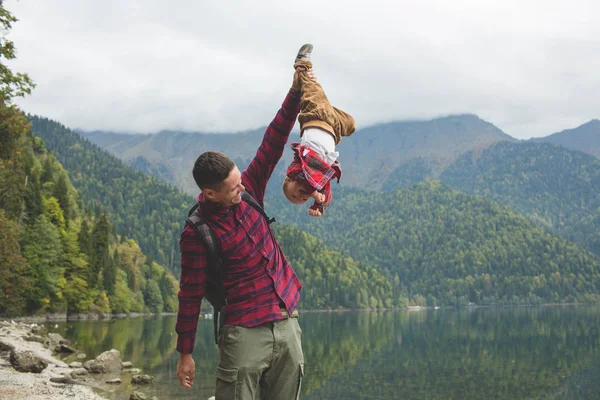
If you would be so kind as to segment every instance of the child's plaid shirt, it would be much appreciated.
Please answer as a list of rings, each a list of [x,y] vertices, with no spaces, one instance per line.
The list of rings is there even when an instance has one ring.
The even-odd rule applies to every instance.
[[[291,143],[290,145],[294,153],[294,159],[288,168],[286,175],[291,179],[305,185],[310,192],[317,190],[325,195],[325,201],[321,203],[314,202],[310,209],[320,210],[323,215],[325,209],[330,205],[332,197],[330,182],[333,178],[337,178],[338,183],[342,174],[340,162],[336,160],[331,166],[327,163],[310,147],[300,145],[300,143]]]

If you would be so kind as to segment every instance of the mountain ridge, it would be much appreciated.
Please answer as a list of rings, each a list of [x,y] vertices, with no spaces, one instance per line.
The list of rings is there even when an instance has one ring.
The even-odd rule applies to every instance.
[[[418,120],[396,121],[366,127],[345,138],[338,146],[344,173],[344,184],[375,190],[379,190],[389,175],[399,166],[418,157],[425,158],[437,167],[432,176],[437,177],[443,168],[465,151],[483,149],[496,142],[505,140],[517,141],[493,125],[472,114],[442,116],[431,120]],[[244,162],[253,156],[265,128],[260,128],[232,134],[222,134],[164,131],[154,134],[144,134],[134,138],[120,134],[111,133],[104,135],[102,131],[80,132],[84,137],[129,163],[141,156],[149,162],[167,170],[175,177],[175,184],[189,194],[195,194],[198,190],[189,178],[194,160],[202,151],[215,150],[224,152],[237,162]],[[282,159],[283,164],[291,162],[291,152],[287,148]],[[299,141],[298,132],[290,136],[290,141]]]
[[[567,129],[541,138],[531,139],[535,142],[545,142],[560,145],[573,150],[578,150],[592,155],[600,159],[600,119],[593,119],[575,128]]]

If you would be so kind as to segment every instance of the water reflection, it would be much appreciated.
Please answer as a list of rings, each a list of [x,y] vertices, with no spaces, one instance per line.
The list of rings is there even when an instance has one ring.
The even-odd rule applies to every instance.
[[[326,313],[303,313],[301,319],[306,366],[306,375],[303,384],[303,399],[575,399],[600,398],[600,385],[595,378],[600,371],[600,307],[536,308],[449,310],[410,312],[402,311]],[[212,333],[212,321],[200,320],[195,351],[197,378],[193,389],[189,391],[180,387],[175,376],[177,358],[174,315],[148,318],[119,319],[112,321],[67,323],[59,326],[61,333],[72,340],[77,348],[93,357],[102,351],[114,348],[121,351],[122,357],[156,378],[156,384],[144,391],[161,399],[205,399],[213,394],[217,352]],[[114,399],[126,398],[130,387],[111,395]]]

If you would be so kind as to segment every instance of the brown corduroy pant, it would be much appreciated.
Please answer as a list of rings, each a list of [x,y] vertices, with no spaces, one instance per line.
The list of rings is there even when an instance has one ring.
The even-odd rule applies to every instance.
[[[309,78],[307,72],[305,71],[299,73],[302,93],[301,98],[300,111],[298,118],[302,133],[306,128],[313,127],[322,129],[330,133],[334,136],[337,145],[343,136],[350,136],[355,130],[355,120],[351,115],[331,105],[325,94],[323,89],[319,83]],[[309,61],[299,61],[295,63],[294,68],[301,66],[308,70],[312,68],[312,63]]]

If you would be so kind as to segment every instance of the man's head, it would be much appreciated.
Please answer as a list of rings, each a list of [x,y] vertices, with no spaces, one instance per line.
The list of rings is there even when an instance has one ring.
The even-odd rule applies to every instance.
[[[213,151],[208,151],[200,155],[195,162],[192,173],[195,181],[207,200],[228,207],[241,203],[241,194],[245,189],[241,182],[241,173],[235,164],[229,157],[222,153]]]
[[[284,193],[286,197],[291,203],[296,204],[304,204],[309,199],[314,191],[314,189],[309,186],[302,181],[296,180],[291,179],[290,177],[286,176],[283,182],[282,188]]]

